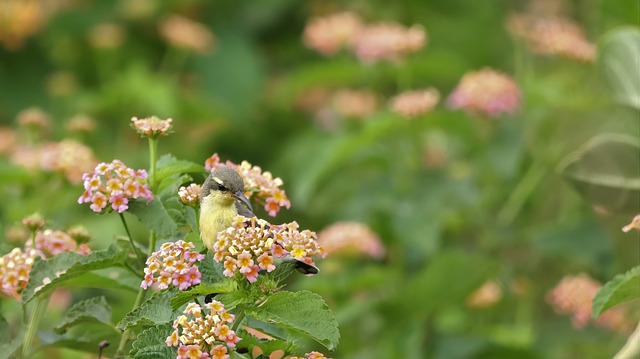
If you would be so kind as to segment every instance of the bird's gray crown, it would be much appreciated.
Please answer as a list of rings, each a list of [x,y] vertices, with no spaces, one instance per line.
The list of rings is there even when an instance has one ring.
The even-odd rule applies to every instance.
[[[221,185],[231,193],[235,193],[241,190],[244,190],[244,181],[237,171],[228,166],[223,165],[210,173],[202,188],[202,198],[206,197],[212,190],[219,190],[219,185]]]

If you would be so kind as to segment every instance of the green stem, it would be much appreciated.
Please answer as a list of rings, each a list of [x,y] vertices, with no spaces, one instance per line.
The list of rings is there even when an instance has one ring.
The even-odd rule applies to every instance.
[[[48,295],[46,296],[41,296],[37,299],[32,311],[31,317],[29,321],[27,332],[26,332],[22,346],[22,358],[26,359],[30,357],[30,354],[32,345],[32,341],[35,336],[36,331],[39,325],[40,320],[47,306],[50,296]]]
[[[517,215],[526,200],[537,186],[545,174],[546,172],[545,167],[539,162],[534,162],[522,178],[516,187],[512,192],[505,204],[499,212],[497,217],[499,225],[507,225],[511,223]]]
[[[120,218],[127,234],[127,236],[129,240],[133,251],[138,258],[143,264],[146,260],[146,258],[144,258],[144,256],[136,246],[133,240],[131,235],[127,224],[123,214],[119,213]]]
[[[155,138],[149,137],[149,142],[150,164],[150,169],[149,178],[150,188],[151,192],[155,192],[156,186],[157,186],[156,179],[156,172],[157,150],[157,139]]]
[[[238,328],[245,317],[245,311],[240,309],[236,315],[236,317],[231,329],[235,332]]]

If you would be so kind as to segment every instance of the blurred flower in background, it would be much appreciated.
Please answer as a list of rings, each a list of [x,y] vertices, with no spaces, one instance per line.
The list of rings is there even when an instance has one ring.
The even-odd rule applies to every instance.
[[[390,103],[391,110],[397,114],[408,119],[412,119],[425,114],[432,110],[437,104],[439,102],[440,96],[439,92],[433,88],[426,88],[428,89],[408,91],[401,93],[391,98]]]
[[[397,23],[389,22],[383,23],[368,25],[357,35],[352,45],[353,51],[357,58],[364,63],[373,63],[383,60],[396,62],[402,59],[404,55],[416,52],[425,46],[427,40],[427,36],[423,27],[419,25],[414,25],[410,27],[406,27]]]
[[[474,308],[488,308],[493,306],[499,302],[502,299],[503,293],[501,285],[495,280],[491,280],[486,282],[472,293],[469,296],[466,301],[467,306]]]
[[[373,91],[366,90],[340,89],[333,94],[331,101],[333,109],[342,116],[347,117],[360,119],[365,118],[375,112],[377,104],[376,95]]]
[[[215,42],[214,34],[205,26],[189,18],[175,14],[170,14],[160,22],[158,26],[160,35],[169,45],[203,54],[208,52],[214,48]]]
[[[622,231],[626,233],[627,232],[631,231],[633,229],[640,230],[640,214],[639,214],[635,216],[630,223],[622,228]]]
[[[51,126],[51,119],[49,115],[37,107],[32,107],[24,110],[19,113],[16,118],[17,123],[20,127],[36,131],[41,132],[48,130]]]
[[[355,37],[363,27],[363,23],[358,15],[352,12],[342,12],[323,17],[316,17],[309,20],[305,27],[303,35],[303,41],[306,46],[326,56],[334,55],[343,48],[347,47],[351,45]]]
[[[587,273],[579,273],[581,274],[570,276],[565,276],[551,291],[547,293],[546,299],[552,306],[556,312],[563,314],[572,314],[572,326],[579,329],[585,327],[591,319],[591,315],[592,301],[596,293],[601,286],[601,283],[593,279]],[[608,310],[595,320],[595,324],[608,329],[621,332],[628,332],[633,326],[625,312],[623,307],[616,307]]]
[[[593,62],[596,58],[596,46],[588,41],[585,36],[584,31],[580,26],[571,19],[560,17],[544,17],[534,14],[512,14],[507,21],[507,28],[511,35],[524,40],[533,53],[544,55],[559,56],[574,60],[586,62]]]
[[[91,29],[87,35],[89,43],[96,49],[115,49],[121,46],[125,39],[126,35],[125,28],[119,24],[106,22],[97,24]]]
[[[94,131],[97,126],[95,119],[91,117],[84,114],[77,114],[72,117],[67,121],[66,126],[67,130],[73,133],[90,133]]]
[[[46,171],[61,171],[71,183],[79,183],[82,179],[83,174],[95,167],[98,161],[94,154],[92,149],[84,144],[71,139],[65,139],[60,142],[54,143],[49,143],[44,145],[40,148],[41,164],[41,168]]]
[[[337,222],[323,229],[318,235],[318,243],[324,250],[326,255],[351,254],[364,254],[375,259],[381,259],[385,254],[385,250],[383,245],[379,238],[367,225],[357,222],[348,222]]]
[[[37,1],[7,0],[0,1],[0,43],[6,48],[10,50],[17,50],[22,46],[26,38],[36,32],[42,27],[45,20],[45,15],[41,3]]]
[[[467,73],[464,75],[457,86],[449,96],[447,103],[452,109],[462,109],[470,113],[482,115],[489,117],[497,117],[503,114],[514,114],[520,109],[520,91],[516,83],[508,76],[495,70],[488,68],[484,69]]]
[[[13,149],[16,142],[16,135],[14,130],[10,128],[4,127],[0,127],[0,155],[5,155]]]

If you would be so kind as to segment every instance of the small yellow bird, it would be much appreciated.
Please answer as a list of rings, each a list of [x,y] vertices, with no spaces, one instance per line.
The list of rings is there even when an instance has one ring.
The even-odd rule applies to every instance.
[[[256,217],[249,201],[244,194],[244,182],[241,176],[233,169],[227,166],[222,166],[212,171],[204,183],[201,192],[201,208],[199,221],[200,227],[200,235],[203,242],[210,252],[214,252],[213,248],[216,241],[218,233],[226,229],[231,226],[235,217],[239,215],[249,218]],[[292,257],[286,257],[282,261],[288,263],[292,263],[296,270],[304,274],[317,274],[319,271],[317,267],[298,260]]]
[[[203,184],[201,194],[201,209],[199,222],[201,238],[205,245],[210,251],[214,252],[213,247],[216,241],[218,233],[231,226],[235,216],[240,215],[250,218],[255,217],[253,210],[249,201],[244,194],[244,182],[241,176],[233,169],[227,166],[222,166],[211,172],[211,173]]]

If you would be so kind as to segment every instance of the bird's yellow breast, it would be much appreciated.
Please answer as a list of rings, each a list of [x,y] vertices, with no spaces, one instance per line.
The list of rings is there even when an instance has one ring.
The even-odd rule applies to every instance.
[[[202,199],[200,217],[199,221],[201,238],[206,247],[213,252],[213,246],[219,232],[231,226],[234,218],[237,214],[233,197],[220,193],[215,192]]]

